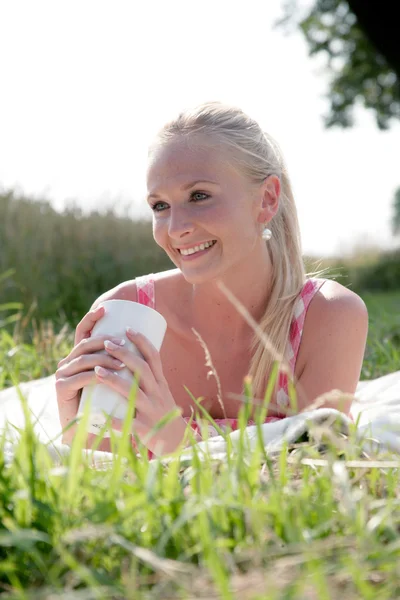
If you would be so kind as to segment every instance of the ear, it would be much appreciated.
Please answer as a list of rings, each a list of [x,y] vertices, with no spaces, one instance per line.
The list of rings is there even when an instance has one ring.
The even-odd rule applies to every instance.
[[[277,211],[279,206],[279,200],[281,188],[281,183],[279,177],[275,175],[269,175],[264,181],[261,187],[261,203],[260,212],[258,220],[263,223],[268,222],[273,218]]]

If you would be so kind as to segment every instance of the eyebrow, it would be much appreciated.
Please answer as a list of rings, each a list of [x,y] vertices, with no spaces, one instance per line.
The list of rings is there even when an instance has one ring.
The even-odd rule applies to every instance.
[[[197,180],[192,182],[184,184],[180,189],[183,191],[187,190],[191,188],[200,183],[205,183],[209,184],[218,185],[217,183],[212,181],[206,180]],[[160,196],[156,194],[150,194],[147,196],[147,200],[151,199],[152,198],[160,198]]]

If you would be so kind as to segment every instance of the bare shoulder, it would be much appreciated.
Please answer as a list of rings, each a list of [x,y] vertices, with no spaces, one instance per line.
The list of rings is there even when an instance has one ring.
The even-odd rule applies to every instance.
[[[98,305],[102,302],[109,300],[113,300],[117,299],[126,300],[137,301],[137,291],[135,279],[133,279],[121,283],[100,295],[95,301],[92,306],[90,310],[96,309]]]
[[[368,331],[368,312],[364,301],[353,291],[332,280],[326,280],[314,296],[307,310],[299,353],[296,365],[296,376],[300,378],[305,395],[299,404],[306,405],[320,394],[335,389],[353,394],[360,376]]]
[[[153,274],[154,278],[156,291],[157,306],[163,303],[166,297],[180,282],[182,278],[181,273],[178,268]],[[137,302],[137,290],[136,279],[132,279],[123,282],[99,296],[93,304],[91,309],[95,309],[102,301],[117,299],[126,300]]]
[[[355,320],[357,324],[368,324],[368,312],[365,304],[361,297],[351,290],[337,282],[332,280],[326,280],[320,288],[313,298],[309,306],[306,317],[307,325],[307,329],[320,329],[323,324],[330,324],[334,326],[338,325],[345,326],[347,322]]]
[[[299,364],[303,367],[311,355],[321,345],[327,343],[332,336],[340,335],[345,336],[349,333],[349,329],[358,331],[361,339],[365,338],[368,328],[368,312],[365,304],[361,297],[351,290],[333,280],[325,280],[323,284],[313,297],[306,314],[299,356]]]

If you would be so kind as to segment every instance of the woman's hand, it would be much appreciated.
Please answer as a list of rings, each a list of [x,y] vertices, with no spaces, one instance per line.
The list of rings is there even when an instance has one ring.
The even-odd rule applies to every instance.
[[[106,336],[91,338],[90,335],[94,325],[104,314],[104,308],[100,307],[87,313],[76,328],[75,341],[74,347],[68,356],[60,361],[56,373],[56,391],[60,422],[63,429],[75,418],[78,410],[81,392],[82,388],[90,384],[98,382],[94,369],[98,365],[115,370],[123,368],[120,361],[113,359],[110,355],[98,353],[104,350],[104,343],[106,339],[114,339]],[[70,444],[75,434],[77,425],[73,425],[62,437],[63,443]],[[104,450],[109,450],[109,440],[102,440],[107,442],[108,447],[100,446]],[[97,436],[89,435],[89,441],[92,442]],[[115,338],[115,342],[122,341]]]
[[[134,382],[134,374],[138,379],[138,386],[135,405],[136,414],[132,424],[132,429],[151,451],[157,455],[166,454],[174,451],[183,439],[186,425],[182,417],[176,418],[169,422],[156,433],[148,438],[148,434],[160,420],[177,407],[163,372],[160,354],[151,342],[142,334],[133,332],[130,328],[127,328],[127,336],[142,354],[144,358],[139,357],[128,349],[113,343],[110,339],[104,342],[104,346],[110,358],[119,360],[132,372],[132,376],[129,380],[122,378],[112,367],[111,369],[99,364],[94,368],[98,382],[106,385],[128,399]],[[123,427],[123,420],[112,418],[112,427],[120,431]]]

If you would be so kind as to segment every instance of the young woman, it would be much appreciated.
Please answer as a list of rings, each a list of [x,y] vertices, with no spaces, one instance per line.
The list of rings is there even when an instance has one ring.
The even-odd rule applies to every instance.
[[[250,375],[255,400],[263,398],[275,357],[284,357],[295,382],[299,412],[309,405],[319,396],[334,389],[353,395],[359,380],[368,329],[368,315],[364,302],[356,294],[334,281],[306,276],[302,257],[298,219],[286,167],[277,145],[254,120],[237,107],[211,101],[184,112],[162,129],[150,149],[147,174],[148,202],[153,212],[153,233],[155,241],[170,257],[177,268],[124,282],[100,296],[76,328],[75,345],[70,354],[60,362],[56,375],[56,390],[61,423],[64,428],[76,415],[81,389],[94,381],[104,383],[128,398],[131,384],[117,375],[123,362],[134,373],[139,371],[140,379],[133,430],[143,440],[160,419],[175,407],[180,407],[182,416],[167,424],[147,444],[150,451],[165,454],[173,451],[182,442],[187,423],[195,406],[185,387],[196,397],[204,397],[203,405],[219,425],[236,428],[245,375]],[[166,318],[168,326],[161,352],[157,352],[143,336],[128,333],[128,337],[139,347],[145,359],[139,359],[114,340],[89,337],[93,326],[104,313],[98,303],[108,299],[126,299],[151,305]],[[282,371],[275,387],[267,420],[285,417],[289,405],[288,374]],[[230,301],[219,282],[235,296],[275,347],[275,355]],[[203,348],[197,333],[206,344],[219,379],[209,377]],[[329,405],[349,413],[351,401],[343,403]],[[74,434],[73,426],[64,436],[64,442],[70,443]],[[104,440],[100,449],[107,449],[108,440]],[[99,354],[106,347],[107,355]]]

